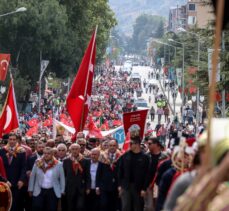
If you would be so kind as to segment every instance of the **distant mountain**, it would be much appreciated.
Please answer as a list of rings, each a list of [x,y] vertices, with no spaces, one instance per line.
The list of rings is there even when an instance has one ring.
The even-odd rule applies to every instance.
[[[178,5],[184,4],[188,0],[109,0],[109,3],[111,7],[115,13],[118,21],[118,28],[123,32],[128,35],[132,35],[132,27],[134,23],[136,18],[141,14],[144,13],[148,14],[164,16],[168,20],[169,10],[170,7],[174,7]]]

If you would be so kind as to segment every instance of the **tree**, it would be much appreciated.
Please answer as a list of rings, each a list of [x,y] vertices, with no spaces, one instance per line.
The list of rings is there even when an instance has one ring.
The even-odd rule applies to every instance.
[[[158,37],[162,35],[163,35],[163,30],[164,20],[163,18],[159,16],[156,16],[144,14],[142,15],[141,15],[137,18],[135,23],[133,27],[133,33],[132,38],[130,44],[131,45],[130,49],[131,49],[133,53],[137,53],[141,54],[144,53],[146,48],[147,42],[151,36]]]
[[[38,0],[11,0],[10,2],[6,0],[2,0],[0,6],[0,10],[2,14],[23,6],[27,8],[26,12],[0,18],[0,46],[1,52],[6,52],[12,54],[11,59],[12,67],[16,68],[22,78],[28,77],[31,87],[35,87],[39,78],[40,60],[40,54],[42,51],[42,58],[50,61],[46,74],[53,71],[57,77],[65,78],[70,75],[74,75],[81,61],[82,57],[91,35],[98,23],[97,50],[97,61],[99,62],[103,57],[109,36],[109,31],[116,23],[112,10],[110,9],[106,0]]]

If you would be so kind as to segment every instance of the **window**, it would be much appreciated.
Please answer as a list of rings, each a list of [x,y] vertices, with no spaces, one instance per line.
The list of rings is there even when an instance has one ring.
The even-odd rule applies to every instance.
[[[188,16],[188,25],[192,25],[196,24],[196,17],[194,16]]]
[[[195,11],[195,4],[189,4],[189,11]]]

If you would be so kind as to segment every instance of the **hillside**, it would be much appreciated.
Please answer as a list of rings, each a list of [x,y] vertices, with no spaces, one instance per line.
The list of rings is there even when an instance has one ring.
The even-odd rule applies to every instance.
[[[155,15],[159,15],[163,16],[168,19],[169,11],[169,7],[180,5],[188,1],[186,0],[109,0],[109,3],[111,7],[115,13],[118,21],[118,28],[123,32],[128,35],[132,35],[132,27],[135,21],[135,20],[140,14],[145,13]]]

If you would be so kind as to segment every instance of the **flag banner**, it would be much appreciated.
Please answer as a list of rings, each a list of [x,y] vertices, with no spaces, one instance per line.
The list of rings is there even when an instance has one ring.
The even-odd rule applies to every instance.
[[[19,126],[18,118],[18,114],[16,106],[16,101],[14,91],[13,83],[12,79],[11,79],[7,96],[2,112],[0,119],[0,138],[4,134],[10,133],[13,130],[18,128]]]
[[[10,60],[10,54],[0,54],[0,79],[1,81],[5,81],[7,74],[9,66]]]
[[[57,127],[58,125],[62,127],[67,131],[73,135],[74,133],[75,135],[75,128],[72,127],[67,125],[62,122],[55,119],[53,119],[53,121]],[[122,127],[124,126],[121,126],[117,127],[117,128],[105,131],[101,131],[101,133],[103,137],[110,136],[114,134],[118,131],[124,128]],[[86,136],[88,135],[89,131],[87,130],[83,130],[83,132],[85,135]]]
[[[134,135],[138,135],[143,139],[145,127],[146,120],[148,112],[148,109],[144,110],[141,110],[133,112],[125,113],[123,115],[123,121],[125,134],[127,135],[128,132],[130,132],[130,136]]]
[[[49,63],[49,60],[41,60],[40,69],[40,77],[41,79],[43,75],[45,70],[46,70],[47,67]]]
[[[94,71],[96,52],[96,45],[95,41],[96,37],[96,29],[92,36],[81,63],[80,67],[74,80],[70,91],[67,97],[66,104],[67,109],[69,114],[71,118],[76,132],[83,131],[84,127],[90,107],[91,103],[91,98],[92,86]]]

